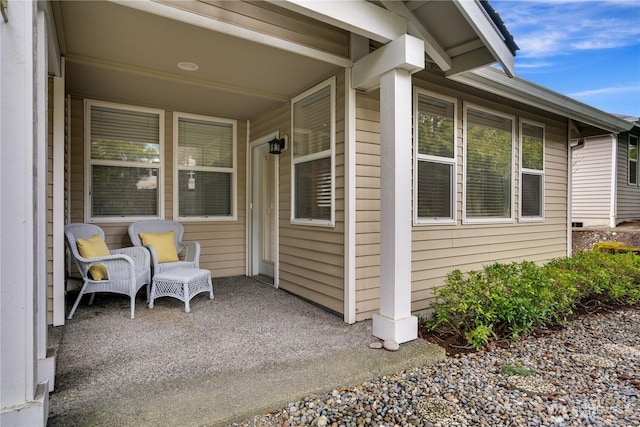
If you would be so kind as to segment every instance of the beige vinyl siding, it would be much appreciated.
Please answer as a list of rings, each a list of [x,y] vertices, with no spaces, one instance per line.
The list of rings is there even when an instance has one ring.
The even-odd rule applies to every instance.
[[[205,221],[183,222],[185,233],[183,237],[184,241],[197,241],[201,244],[200,268],[211,269],[213,277],[244,275],[246,270],[246,178],[246,150],[247,128],[246,122],[238,121],[237,136],[237,221]],[[72,105],[71,181],[71,222],[84,222],[84,136],[83,99],[73,98]],[[164,149],[164,218],[173,220],[173,113],[165,110]],[[107,244],[110,248],[124,247],[132,245],[127,232],[129,222],[115,223],[95,223],[104,230]]]
[[[628,161],[628,155],[629,133],[624,132],[618,136],[617,163],[617,178],[616,219],[616,223],[640,219],[640,185],[634,184],[629,184]]]
[[[379,308],[380,261],[380,113],[379,90],[368,94],[358,93],[356,97],[356,204],[356,260],[355,265],[356,287],[356,320],[363,320],[371,317]]]
[[[279,155],[279,275],[279,287],[307,299],[322,305],[337,313],[344,313],[344,297],[344,73],[337,76],[336,93],[335,202],[335,227],[312,226],[291,224],[291,149]],[[250,121],[252,140],[279,130],[280,135],[291,135],[291,105],[288,104]]]
[[[456,269],[467,271],[479,269],[489,263],[528,260],[541,263],[567,254],[567,173],[568,151],[566,119],[530,110],[519,104],[458,87],[443,79],[428,75],[434,81],[420,81],[414,78],[414,84],[434,92],[458,99],[457,146],[456,223],[451,225],[419,225],[412,228],[412,311],[417,312],[427,309],[433,297],[434,288],[442,286],[448,273]],[[503,113],[516,116],[516,120],[523,119],[543,124],[545,128],[545,217],[543,222],[518,222],[519,178],[519,143],[514,154],[515,222],[507,224],[462,224],[463,140],[463,105],[465,101]],[[358,208],[356,228],[356,305],[357,321],[369,318],[379,309],[380,197],[379,156],[379,106],[378,93],[358,94],[356,113],[357,156],[356,165],[356,196]],[[518,137],[516,125],[516,142]]]
[[[608,136],[600,136],[602,137],[586,138],[583,147],[573,151],[572,170],[572,222],[582,222],[584,226],[609,226],[611,202],[612,166],[612,139]]]
[[[220,21],[236,25],[269,35],[347,58],[349,54],[349,32],[326,24],[313,19],[279,7],[268,2],[226,1],[202,1],[186,2],[182,0],[160,0],[160,2],[169,5]]]

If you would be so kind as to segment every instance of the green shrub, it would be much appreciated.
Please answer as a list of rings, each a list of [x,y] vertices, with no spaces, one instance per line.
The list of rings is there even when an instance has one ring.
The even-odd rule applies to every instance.
[[[563,324],[579,303],[596,300],[599,304],[613,304],[636,305],[640,300],[640,257],[628,252],[610,253],[597,251],[579,253],[574,256],[555,259],[543,266],[528,261],[505,264],[496,263],[485,266],[483,270],[466,273],[456,270],[448,274],[444,286],[434,291],[435,299],[431,306],[434,311],[433,318],[425,323],[429,329],[464,336],[469,344],[478,349],[484,347],[491,339],[516,339],[537,329]]]
[[[623,242],[598,242],[593,245],[593,251],[605,252],[614,254],[615,253],[636,253],[640,250],[639,248],[629,247]]]
[[[578,291],[575,304],[592,301],[602,305],[636,305],[640,300],[640,257],[628,252],[611,253],[598,251],[582,251],[574,256],[555,259],[548,263],[545,267],[557,283],[572,283]]]

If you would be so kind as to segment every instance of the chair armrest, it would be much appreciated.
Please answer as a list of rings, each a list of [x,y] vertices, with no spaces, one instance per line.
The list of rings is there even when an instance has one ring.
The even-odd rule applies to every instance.
[[[78,257],[77,260],[80,268],[81,268],[83,276],[88,277],[88,270],[95,264],[103,264],[106,268],[108,272],[108,280],[130,280],[134,275],[135,267],[132,258],[124,254],[113,254],[108,256],[93,258],[88,258]]]
[[[111,250],[111,254],[123,254],[131,257],[135,266],[139,270],[151,267],[150,266],[150,255],[149,250],[145,247],[136,246],[138,247],[129,247]]]
[[[200,246],[199,242],[195,241],[188,241],[184,242],[179,242],[179,246],[180,248],[179,252],[186,248],[185,260],[193,262],[195,261],[197,266],[199,264],[200,250]]]

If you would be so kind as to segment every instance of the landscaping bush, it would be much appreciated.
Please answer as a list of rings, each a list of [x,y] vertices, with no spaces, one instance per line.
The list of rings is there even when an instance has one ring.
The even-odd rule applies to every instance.
[[[464,274],[458,269],[448,275],[444,286],[435,290],[435,299],[431,306],[434,310],[433,318],[426,322],[426,328],[443,333],[464,336],[469,344],[478,349],[483,347],[493,339],[516,339],[539,328],[562,325],[577,306],[595,302],[599,305],[636,305],[640,300],[640,257],[627,252],[613,254],[604,252],[579,252],[576,256],[555,259],[543,266],[528,261],[505,264],[496,263],[486,266],[480,271],[474,271]]]
[[[577,288],[578,292],[575,304],[600,305],[625,305],[629,306],[637,304],[640,300],[640,257],[628,252],[613,253],[598,251],[583,251],[574,256],[555,259],[544,266],[557,283],[561,284],[572,283]]]

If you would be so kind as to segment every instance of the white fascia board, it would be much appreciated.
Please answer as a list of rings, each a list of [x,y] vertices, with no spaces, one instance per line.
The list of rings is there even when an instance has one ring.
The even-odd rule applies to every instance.
[[[528,81],[517,77],[510,78],[503,71],[491,66],[458,74],[450,77],[452,80],[510,99],[556,114],[591,125],[610,132],[617,133],[630,130],[634,124],[615,116]]]
[[[506,74],[510,77],[515,77],[514,64],[514,56],[505,43],[502,35],[478,1],[460,0],[453,0],[454,4],[483,41],[496,60],[501,64]]]
[[[386,43],[396,39],[407,32],[407,20],[365,0],[338,1],[334,0],[267,0],[275,5],[307,16],[337,27],[366,37],[381,43]]]
[[[159,3],[152,0],[108,0],[114,3],[181,22],[232,36],[264,45],[291,52],[345,68],[351,65],[350,59],[289,41],[283,39],[204,16],[172,6]]]
[[[406,18],[408,22],[409,34],[421,38],[425,41],[425,51],[434,62],[445,72],[451,69],[452,65],[451,57],[440,43],[424,26],[403,2],[397,1],[383,0],[382,3],[387,9],[397,14]]]
[[[424,69],[425,65],[424,50],[424,40],[406,34],[401,37],[385,45],[368,55],[355,62],[352,68],[353,73],[352,78],[352,84],[354,88],[369,90],[379,86],[379,82],[380,76],[393,69],[403,69],[412,73]]]

